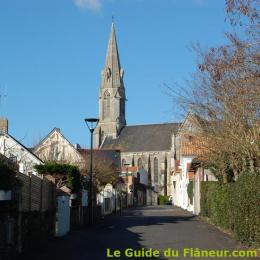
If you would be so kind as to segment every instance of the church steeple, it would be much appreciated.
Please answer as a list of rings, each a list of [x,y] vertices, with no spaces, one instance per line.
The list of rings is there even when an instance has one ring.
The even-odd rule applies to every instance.
[[[114,88],[119,87],[124,87],[123,82],[123,69],[121,68],[119,55],[118,50],[118,48],[116,39],[115,26],[113,21],[112,23],[111,30],[107,51],[105,65],[103,72],[103,82],[102,87],[110,87]]]
[[[106,137],[117,138],[120,133],[121,129],[126,125],[125,114],[125,100],[126,102],[125,93],[124,83],[123,81],[124,71],[121,67],[117,43],[114,22],[112,22],[111,30],[108,45],[104,69],[102,70],[101,77],[101,84],[99,94],[99,117],[100,121],[95,131],[95,140],[96,147],[100,146]]]

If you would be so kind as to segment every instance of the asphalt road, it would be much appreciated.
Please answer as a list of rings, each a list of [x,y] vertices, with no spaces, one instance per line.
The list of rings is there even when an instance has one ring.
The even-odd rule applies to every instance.
[[[83,260],[90,259],[92,260],[113,259],[227,259],[223,257],[217,258],[213,257],[209,258],[195,257],[188,253],[185,258],[183,256],[183,251],[186,248],[214,250],[232,250],[241,249],[241,245],[229,236],[223,233],[214,227],[202,221],[198,218],[178,208],[174,208],[170,206],[149,207],[129,210],[124,212],[123,216],[109,216],[95,226],[87,229],[74,231],[62,238],[51,239],[22,255],[17,259],[30,260],[30,259],[39,260],[43,259],[50,260]],[[158,250],[160,255],[152,258],[147,252],[147,257],[131,257],[131,249],[143,249],[153,248],[155,256]],[[173,251],[175,257],[164,257],[164,252],[168,249]],[[110,255],[117,254],[118,257],[107,257],[108,249]],[[129,257],[125,256],[125,249],[129,249]],[[257,259],[255,258],[228,258],[231,259]],[[115,254],[114,250],[120,250]]]

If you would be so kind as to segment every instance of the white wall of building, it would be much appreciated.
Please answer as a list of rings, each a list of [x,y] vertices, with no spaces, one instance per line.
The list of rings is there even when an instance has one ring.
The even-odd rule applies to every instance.
[[[62,134],[58,128],[56,128],[43,140],[34,149],[34,153],[40,158],[44,161],[69,162],[68,163],[74,164],[78,164],[81,162],[83,162],[82,157],[78,151],[75,148]]]
[[[189,203],[189,200],[187,191],[187,187],[189,183],[188,168],[187,170],[188,164],[190,164],[191,163],[194,157],[195,156],[182,156],[180,159],[180,164],[179,168],[181,169],[181,173],[175,173],[171,178],[171,180],[173,184],[171,191],[172,195],[171,194],[174,205],[181,207],[186,210],[193,211],[194,206]]]
[[[35,164],[36,165],[44,163],[19,142],[8,134],[4,134],[6,135],[0,135],[0,153],[7,157],[8,158],[14,161],[16,161],[19,166],[19,170],[21,173],[28,174],[34,174],[36,175],[37,173],[34,168]]]

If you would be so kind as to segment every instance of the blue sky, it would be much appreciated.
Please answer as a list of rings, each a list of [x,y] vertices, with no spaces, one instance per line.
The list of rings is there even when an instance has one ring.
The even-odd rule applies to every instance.
[[[1,100],[0,115],[9,118],[10,133],[28,146],[35,144],[55,127],[59,127],[67,138],[73,143],[78,143],[84,146],[89,144],[89,134],[83,119],[87,117],[98,116],[98,93],[100,82],[100,73],[105,61],[105,56],[111,24],[111,18],[113,14],[115,19],[117,38],[122,66],[125,71],[125,83],[127,99],[126,112],[128,125],[170,122],[180,120],[183,115],[174,113],[173,107],[175,106],[163,92],[162,84],[172,85],[173,82],[179,82],[185,87],[184,80],[189,78],[196,68],[196,55],[188,49],[191,44],[198,42],[205,48],[218,45],[225,42],[224,32],[228,30],[228,25],[225,21],[225,0],[84,0],[0,0],[0,93],[8,96]]]

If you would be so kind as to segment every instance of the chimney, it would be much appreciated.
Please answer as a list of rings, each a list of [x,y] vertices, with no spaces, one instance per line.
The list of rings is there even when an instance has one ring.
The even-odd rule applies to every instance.
[[[8,134],[8,120],[5,118],[0,118],[0,135]]]
[[[79,149],[81,149],[81,146],[80,145],[76,143],[75,145],[74,143],[74,148],[78,150]]]

